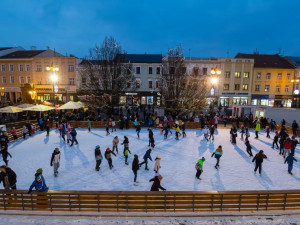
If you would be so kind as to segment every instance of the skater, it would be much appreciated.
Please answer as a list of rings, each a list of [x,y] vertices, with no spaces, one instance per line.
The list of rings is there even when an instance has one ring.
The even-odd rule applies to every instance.
[[[155,160],[155,163],[154,170],[157,176],[159,173],[159,171],[161,167],[160,165],[161,157],[162,159],[161,155],[158,155]]]
[[[291,139],[288,137],[284,142],[284,149],[283,156],[285,159],[287,155],[291,154],[292,144]]]
[[[215,130],[214,125],[211,125],[210,129],[210,133],[209,140],[211,140],[211,137],[214,142],[214,132]]]
[[[124,152],[123,152],[125,159],[125,165],[128,165],[128,161],[127,163],[128,158],[128,154],[131,154],[131,152],[128,148],[124,148]]]
[[[0,173],[0,183],[3,182],[3,186],[5,190],[16,190],[17,176],[15,172],[10,168],[4,165],[3,164],[0,168],[1,172]]]
[[[200,176],[202,174],[203,170],[203,164],[205,160],[205,159],[203,156],[202,158],[198,160],[195,166],[197,172],[196,173],[196,178],[200,180],[201,179]]]
[[[257,121],[255,129],[255,133],[256,135],[255,139],[258,139],[259,138],[258,134],[261,128],[260,122],[258,121]]]
[[[231,136],[231,140],[232,144],[236,144],[237,130],[235,127],[232,127],[230,131]]]
[[[167,125],[165,125],[164,130],[164,139],[167,139],[168,135],[168,133],[169,129],[168,129]]]
[[[32,136],[32,128],[30,123],[29,122],[28,120],[25,125],[28,131],[29,136]]]
[[[14,126],[10,132],[13,137],[14,140],[17,140],[18,139],[17,134],[17,130],[15,128]]]
[[[149,141],[149,145],[147,146],[151,147],[149,146],[153,147],[155,146],[154,143],[154,136],[153,132],[149,127],[148,129],[148,133]]]
[[[95,148],[95,155],[96,165],[95,170],[98,171],[100,170],[100,166],[103,159],[103,158],[100,147],[98,144]]]
[[[59,133],[60,137],[61,136],[62,124],[62,122],[60,120],[58,125]],[[49,120],[48,119],[48,121],[49,121]],[[48,134],[47,133],[47,135],[48,135]]]
[[[35,179],[29,189],[28,193],[29,195],[34,187],[38,192],[44,192],[48,191],[48,186],[47,188],[46,182],[44,178],[41,173],[36,173],[35,175]]]
[[[211,157],[215,156],[213,157],[215,157],[217,161],[215,167],[217,170],[219,167],[220,157],[221,159],[223,152],[222,147],[220,144],[219,146],[216,150],[212,155]]]
[[[292,124],[292,131],[294,136],[297,136],[298,134],[298,127],[299,127],[297,122],[294,120]]]
[[[8,165],[9,160],[7,160],[7,158],[9,155],[11,159],[12,157],[12,155],[8,152],[8,148],[5,146],[1,146],[1,152],[0,152],[2,155],[3,160],[5,163],[7,167]]]
[[[167,124],[168,132],[172,135],[171,127],[170,126],[169,122],[167,122]]]
[[[91,122],[89,118],[88,121],[88,132],[91,132]]]
[[[288,173],[292,175],[293,163],[294,161],[298,162],[297,161],[292,154],[289,154],[287,158],[285,160],[284,164],[287,163],[288,163]]]
[[[248,127],[246,127],[245,130],[245,135],[248,140],[250,136],[250,133]]]
[[[153,178],[149,180],[149,182],[153,182],[152,186],[150,191],[159,191],[159,189],[164,190],[162,191],[166,191],[166,189],[162,187],[160,183],[162,179],[162,177],[163,176],[159,175],[157,176],[156,176]]]
[[[125,149],[129,149],[129,141],[128,137],[124,136],[124,140],[122,144],[120,145],[124,145],[124,149],[123,151],[124,153]]]
[[[58,168],[60,167],[60,153],[59,148],[55,148],[55,149],[52,154],[50,165],[53,166],[54,164],[54,176],[57,176],[58,172]]]
[[[281,155],[282,154],[283,156],[284,152],[284,147],[285,137],[283,136],[281,136],[279,140],[280,151],[279,154]]]
[[[61,134],[62,138],[64,141],[65,143],[65,140],[66,128],[65,124],[62,124]]]
[[[182,127],[181,125],[182,133],[182,137],[185,138],[186,136],[185,128],[185,124],[186,123],[182,122]]]
[[[267,124],[266,129],[267,136],[265,137],[270,138],[270,128]]]
[[[105,152],[105,154],[104,154],[106,159],[108,162],[110,168],[111,170],[114,166],[112,164],[112,159],[111,155],[112,153],[115,157],[117,155],[109,149],[111,148],[108,147]]]
[[[274,132],[276,123],[272,118],[270,122],[271,127],[271,131]]]
[[[207,126],[205,124],[203,131],[204,137],[208,142],[208,136],[210,131],[209,130]]]
[[[5,147],[6,150],[8,147],[9,139],[7,135],[7,133],[5,130],[0,137],[0,145],[1,147]]]
[[[23,137],[24,141],[26,139],[26,135],[28,132],[28,128],[27,130],[26,126],[23,126],[23,131],[22,129]]]
[[[148,149],[145,154],[143,158],[144,161],[138,165],[141,167],[144,163],[145,165],[145,170],[149,170],[148,167],[148,160],[149,158],[152,162],[151,152],[153,151],[150,149]]]
[[[246,140],[245,144],[246,146],[246,150],[250,157],[253,157],[252,150],[252,146],[251,146],[249,141],[247,137],[245,140]]]
[[[139,137],[140,139],[139,133],[140,135],[141,127],[139,122],[136,127],[136,132],[139,140]]]
[[[176,135],[175,139],[178,140],[179,140],[180,129],[179,125],[176,124],[175,127],[175,135]]]
[[[118,136],[115,136],[112,142],[113,146],[113,153],[116,149],[116,153],[118,154],[118,147],[119,141]]]
[[[134,174],[134,185],[136,186],[138,185],[137,178],[137,172],[139,169],[140,168],[139,163],[138,155],[135,154],[134,157],[134,159],[132,163],[132,170]]]
[[[274,148],[275,143],[277,147],[278,150],[279,148],[278,143],[279,135],[277,130],[275,133],[275,134],[272,145],[273,150]]]
[[[71,132],[70,133],[71,137],[72,135],[72,139],[70,147],[72,147],[75,141],[76,144],[78,144],[77,137],[76,139],[77,134],[77,130],[76,132],[75,128],[72,128]]]
[[[116,133],[116,127],[115,129],[116,125],[116,123],[113,119],[112,122],[112,132],[115,131]]]
[[[257,168],[258,170],[259,168],[259,172],[260,176],[261,174],[263,159],[267,159],[267,157],[264,153],[263,150],[260,150],[259,153],[256,154],[252,161],[253,163],[255,160],[255,164],[256,163],[254,171],[256,175]]]
[[[299,144],[298,140],[296,139],[294,135],[292,137],[291,143],[292,141],[292,147],[291,152],[294,157],[295,151],[297,144]]]
[[[105,123],[106,135],[107,137],[110,133],[109,132],[109,126],[106,124]]]
[[[241,138],[242,142],[244,139],[244,135],[246,131],[245,132],[245,128],[243,124],[241,127]]]
[[[46,125],[46,132],[47,132],[46,136],[49,136],[50,128],[50,121],[48,118]],[[60,127],[59,132],[61,136],[61,129],[59,124],[59,129]]]

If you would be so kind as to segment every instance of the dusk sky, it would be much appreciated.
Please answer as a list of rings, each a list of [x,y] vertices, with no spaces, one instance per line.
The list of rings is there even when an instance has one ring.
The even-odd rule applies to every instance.
[[[234,57],[237,52],[252,53],[256,49],[261,53],[276,54],[281,48],[281,53],[287,55],[300,56],[300,0],[217,0],[211,1],[191,0],[62,0],[0,0],[0,26],[1,30],[0,47],[21,46],[27,49],[34,45],[39,49],[45,49],[47,45],[63,54],[74,54],[78,57],[84,57],[96,43],[101,44],[105,36],[114,36],[127,53],[159,53],[166,54],[167,49],[181,44],[186,56],[190,56],[209,57]]]

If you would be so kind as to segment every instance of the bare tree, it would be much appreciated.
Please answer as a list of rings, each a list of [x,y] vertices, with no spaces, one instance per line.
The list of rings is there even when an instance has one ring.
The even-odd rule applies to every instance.
[[[112,37],[106,37],[101,46],[96,45],[94,48],[90,49],[90,54],[81,64],[80,72],[82,77],[87,81],[82,86],[83,92],[86,96],[82,100],[89,106],[93,108],[97,107],[106,108],[111,108],[118,105],[118,103],[120,92],[127,90],[134,87],[135,78],[133,73],[131,64],[125,61],[126,57],[126,53],[122,49],[120,44]]]
[[[203,76],[200,75],[194,71],[190,74],[187,73],[185,64],[183,51],[181,46],[179,46],[174,49],[169,49],[167,55],[164,59],[163,64],[161,84],[161,92],[165,109],[170,112],[176,112],[178,113],[188,111],[192,111],[194,112],[202,109],[206,104],[207,89],[205,86],[206,82]]]

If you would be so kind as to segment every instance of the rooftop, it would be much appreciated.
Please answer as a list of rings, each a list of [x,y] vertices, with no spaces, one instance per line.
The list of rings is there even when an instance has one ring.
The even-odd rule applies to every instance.
[[[122,54],[121,56],[123,57],[122,61],[128,63],[162,63],[162,54]]]
[[[300,57],[286,56],[288,57],[285,57],[287,60],[293,64],[298,67],[300,66]]]
[[[0,47],[0,51],[1,51],[13,48],[14,47]]]

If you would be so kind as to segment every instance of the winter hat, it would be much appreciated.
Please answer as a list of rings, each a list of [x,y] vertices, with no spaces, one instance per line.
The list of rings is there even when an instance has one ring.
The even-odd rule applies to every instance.
[[[202,161],[205,161],[205,157],[202,157]]]
[[[157,158],[160,159],[163,157],[160,155],[158,155]]]
[[[248,141],[248,138],[246,136],[245,141]]]
[[[97,144],[96,149],[101,147],[98,145]]]
[[[6,131],[2,133],[4,134],[2,135],[5,135],[6,137],[7,133]]]
[[[55,148],[55,151],[59,151],[59,148]]]
[[[106,150],[107,151],[109,151],[110,150],[109,146]]]
[[[42,170],[44,169],[41,168],[37,169],[36,173],[40,173],[40,174],[44,171]]]
[[[138,158],[138,154],[137,156],[135,153],[134,158]]]
[[[0,168],[2,168],[6,169],[7,168],[6,165],[2,165]]]

